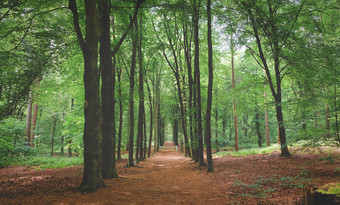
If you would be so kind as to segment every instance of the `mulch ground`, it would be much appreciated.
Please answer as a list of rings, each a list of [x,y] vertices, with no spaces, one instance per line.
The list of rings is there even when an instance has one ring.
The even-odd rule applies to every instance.
[[[302,198],[303,184],[307,183],[312,186],[319,186],[331,182],[340,181],[340,149],[334,148],[332,152],[317,154],[303,153],[296,151],[292,157],[286,158],[279,157],[279,153],[241,157],[228,157],[214,158],[214,172],[206,174],[206,167],[200,167],[195,163],[178,152],[164,150],[131,168],[125,168],[126,160],[117,161],[117,171],[120,178],[105,180],[106,187],[95,192],[84,194],[80,193],[78,189],[82,176],[82,166],[77,166],[60,169],[35,170],[31,167],[8,167],[0,169],[0,204],[298,204]]]

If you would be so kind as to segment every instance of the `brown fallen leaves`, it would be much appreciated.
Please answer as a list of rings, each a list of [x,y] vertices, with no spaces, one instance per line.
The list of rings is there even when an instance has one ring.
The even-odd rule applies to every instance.
[[[81,181],[82,173],[82,167],[78,166],[60,169],[35,170],[30,167],[9,167],[0,169],[0,204],[17,204],[21,203],[28,204],[297,204],[301,200],[304,183],[314,186],[340,181],[340,168],[339,149],[334,149],[332,153],[318,154],[309,154],[295,153],[291,158],[281,158],[279,153],[241,157],[232,157],[214,158],[214,164],[215,172],[206,174],[206,167],[200,167],[188,158],[183,157],[180,153],[171,151],[163,151],[131,168],[125,168],[126,160],[117,161],[117,170],[120,178],[105,180],[106,187],[93,193],[83,194],[78,191],[78,187]],[[326,156],[332,156],[333,161],[327,160]]]

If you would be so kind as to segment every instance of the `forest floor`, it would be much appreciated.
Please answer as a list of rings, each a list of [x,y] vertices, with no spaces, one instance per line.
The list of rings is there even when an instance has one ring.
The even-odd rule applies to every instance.
[[[116,165],[119,178],[105,180],[106,187],[92,193],[83,194],[78,191],[82,176],[82,166],[77,166],[59,169],[37,170],[33,167],[13,166],[0,169],[0,204],[210,204],[296,204],[301,200],[304,182],[316,187],[331,182],[340,181],[340,148],[335,148],[321,153],[309,153],[305,151],[290,150],[294,153],[292,157],[286,158],[280,157],[278,152],[269,154],[240,157],[226,157],[214,158],[214,172],[206,174],[206,167],[200,167],[195,163],[178,152],[166,150],[161,151],[144,161],[139,163],[134,167],[126,168],[126,160],[119,160]]]

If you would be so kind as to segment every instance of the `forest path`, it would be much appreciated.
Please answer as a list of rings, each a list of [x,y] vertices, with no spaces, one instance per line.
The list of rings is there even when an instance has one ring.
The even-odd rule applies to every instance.
[[[173,142],[167,142],[163,145],[167,148],[162,149],[155,155],[139,163],[134,167],[129,168],[128,174],[121,174],[119,179],[115,179],[105,180],[106,188],[90,194],[85,195],[77,194],[68,199],[62,200],[65,203],[72,203],[77,196],[77,203],[85,203],[123,204],[223,204],[226,196],[216,189],[211,189],[211,184],[207,177],[198,169],[196,164],[185,157],[179,152],[173,151],[175,147],[171,148]]]

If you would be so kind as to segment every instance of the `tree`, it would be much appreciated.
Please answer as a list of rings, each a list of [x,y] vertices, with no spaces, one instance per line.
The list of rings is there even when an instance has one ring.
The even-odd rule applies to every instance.
[[[236,101],[234,96],[233,101],[233,114],[234,118],[235,136],[235,151],[237,151],[239,150],[238,135],[238,129],[237,114]],[[235,82],[234,65],[234,47],[233,38],[231,34],[230,38],[231,54],[231,59],[232,77],[232,88],[235,89]]]
[[[205,138],[206,142],[207,158],[208,167],[207,168],[207,172],[212,172],[213,170],[212,152],[211,147],[211,113],[212,101],[213,95],[212,97],[213,81],[213,52],[212,48],[211,29],[211,0],[207,0],[207,14],[208,20],[207,18],[208,24],[207,22],[208,30],[208,59],[209,74],[208,89],[207,107],[206,114],[206,121]]]
[[[69,0],[69,8],[73,15],[74,26],[78,41],[78,43],[82,51],[84,60],[84,76],[85,98],[84,108],[85,120],[83,142],[84,140],[84,169],[82,182],[80,186],[81,190],[88,192],[94,191],[104,186],[102,178],[102,147],[101,124],[100,102],[99,87],[99,72],[97,64],[98,60],[98,29],[97,6],[95,0],[89,0],[85,1],[86,32],[86,40],[84,40],[79,24],[78,14],[76,2],[75,0]]]
[[[103,178],[107,179],[117,177],[115,162],[115,127],[114,118],[115,114],[114,93],[114,69],[112,63],[110,32],[110,2],[107,0],[100,0],[98,7],[99,15],[99,19],[100,37],[99,35],[100,47],[99,51],[100,57],[100,66],[102,82],[101,88],[102,108],[102,141],[103,139],[102,148],[103,157],[102,162],[102,168]]]
[[[196,81],[196,86],[195,84],[197,99],[197,126],[198,130],[197,134],[198,138],[198,155],[196,156],[199,160],[199,166],[205,166],[205,164],[203,154],[204,150],[203,143],[203,139],[202,120],[202,116],[201,95],[200,75],[199,58],[199,14],[200,0],[194,0],[194,15],[193,19],[194,29],[194,43],[195,47],[194,70]]]
[[[283,51],[296,27],[296,22],[304,5],[304,2],[291,4],[287,2],[282,3],[274,1],[269,1],[261,3],[238,1],[236,2],[244,16],[249,19],[251,30],[252,28],[251,34],[256,42],[257,52],[249,47],[252,54],[258,63],[265,71],[267,76],[266,80],[269,85],[272,95],[274,98],[281,145],[281,156],[290,156],[286,140],[286,133],[283,119],[282,104],[282,80],[285,75],[285,70],[288,66],[288,63],[282,67]],[[274,76],[270,71],[270,61],[273,60]],[[266,52],[270,52],[270,56],[266,55]]]
[[[134,23],[135,27],[132,33],[132,52],[131,61],[130,74],[129,79],[130,79],[129,100],[129,158],[127,166],[129,167],[133,167],[134,165],[133,159],[134,141],[134,75],[136,64],[136,60],[137,42],[138,38],[137,33],[138,27],[137,20],[136,18]]]

